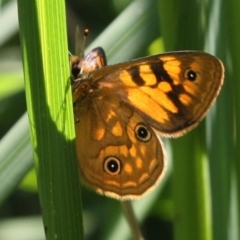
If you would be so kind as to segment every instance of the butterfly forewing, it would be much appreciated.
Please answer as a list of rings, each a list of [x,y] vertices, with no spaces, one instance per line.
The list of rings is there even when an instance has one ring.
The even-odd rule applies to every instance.
[[[178,136],[191,129],[198,124],[201,119],[205,116],[207,111],[215,99],[220,89],[223,82],[223,67],[221,62],[216,58],[209,54],[201,52],[191,52],[178,52],[162,54],[145,58],[139,59],[129,62],[106,67],[94,72],[94,77],[100,86],[107,86],[115,89],[116,94],[124,101],[145,117],[152,127],[156,129],[166,136]]]

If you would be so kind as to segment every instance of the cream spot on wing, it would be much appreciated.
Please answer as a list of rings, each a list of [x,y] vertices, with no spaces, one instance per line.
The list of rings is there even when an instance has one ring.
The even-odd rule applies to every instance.
[[[180,65],[180,61],[176,60],[176,57],[175,56],[167,55],[165,56],[160,56],[159,59],[161,61],[168,62],[172,62],[170,63],[175,62],[177,62],[174,64],[178,63],[176,64]]]
[[[137,158],[136,161],[136,165],[138,169],[141,169],[143,166],[143,162],[141,158]]]
[[[134,158],[135,158],[137,154],[137,150],[135,146],[132,146],[129,151],[131,156]]]
[[[148,173],[144,173],[144,175],[143,173],[139,180],[139,183],[145,182],[149,177],[149,174]]]
[[[103,136],[104,136],[105,132],[104,128],[99,128],[95,131],[94,135],[94,139],[98,141],[102,140]]]
[[[129,155],[128,147],[125,145],[119,146],[115,146],[110,145],[106,146],[107,147],[101,149],[98,155],[98,158],[104,159],[106,155],[107,156],[114,156],[117,154],[115,153],[120,153],[121,155],[122,156],[126,158],[130,156]]]
[[[191,97],[189,95],[185,94],[180,94],[179,97],[180,101],[185,105],[188,105],[192,103],[193,102]]]
[[[132,86],[136,86],[136,84],[132,81],[132,77],[131,74],[129,74],[126,70],[122,70],[119,76],[119,78],[123,84],[129,86],[129,87]]]
[[[114,111],[110,110],[108,112],[108,116],[107,114],[106,120],[107,122],[115,117],[116,117],[116,113]]]
[[[112,134],[116,136],[122,136],[123,132],[120,122],[118,122],[120,121],[116,122],[114,126],[112,128]]]
[[[149,106],[156,106],[156,109],[157,110],[151,111],[152,112],[146,110],[149,114],[150,115],[151,113],[155,114],[155,115],[154,119],[158,120],[157,118],[159,117],[163,119],[169,120],[167,112],[164,110],[166,109],[171,112],[176,113],[178,112],[178,108],[174,105],[173,101],[170,99],[166,93],[167,93],[173,90],[172,89],[171,85],[168,82],[164,81],[163,81],[158,84],[158,89],[153,91],[152,90],[151,88],[144,88],[144,92],[148,95],[151,96],[151,100],[153,100],[155,101],[151,104],[149,101],[148,107],[149,109]],[[164,108],[157,109],[158,108],[162,106]],[[156,116],[155,112],[159,113]]]
[[[161,107],[162,103],[162,98],[166,98],[166,94],[160,90],[156,91],[151,91],[153,90],[148,87],[143,87],[144,91],[140,91],[136,88],[137,89],[132,88],[128,90],[129,94],[128,95],[129,102],[134,106],[140,110],[140,111],[148,113],[149,117],[150,117],[161,123],[166,123],[164,122],[169,121],[169,117],[167,113],[164,108]],[[151,111],[149,111],[149,106],[151,106]],[[161,99],[161,102],[158,100]],[[144,101],[141,100],[144,99]]]
[[[119,185],[119,182],[111,180],[106,179],[105,181],[104,179],[104,183],[108,185],[113,186],[119,187],[120,183]],[[104,192],[104,191],[103,190],[103,192]]]
[[[141,74],[139,74],[141,78],[145,81],[147,85],[155,85],[157,81],[155,74],[153,73],[150,67],[150,65],[143,65],[139,66],[139,73]]]
[[[186,92],[193,96],[197,96],[198,94],[203,93],[199,91],[201,90],[198,85],[192,82],[188,82],[190,81],[186,82],[184,85],[184,88]]]
[[[126,163],[124,167],[125,172],[130,175],[131,173],[132,175],[133,170],[131,165],[128,163]]]
[[[124,145],[120,147],[121,156],[122,154],[124,157],[128,157],[128,153],[129,155],[128,150],[128,149],[126,145]]]
[[[149,169],[151,173],[155,168],[158,163],[156,158],[154,158],[150,161],[149,165]]]
[[[170,73],[174,68],[174,72],[179,73],[181,72],[181,69],[178,67],[181,65],[181,61],[177,60],[176,57],[170,56],[166,56],[168,57],[161,57],[160,60],[164,62],[164,69],[168,71],[169,72],[168,70],[170,70]]]
[[[171,86],[168,82],[164,81],[163,81],[159,83],[158,86],[162,91],[166,93],[172,91],[172,87]]]
[[[164,62],[163,66],[165,70],[169,75],[175,84],[179,84],[180,81],[179,76],[181,73],[181,67],[180,69],[181,62],[174,57],[161,57],[160,59]]]
[[[122,187],[126,188],[124,187],[128,188],[129,187],[130,188],[131,187],[135,188],[137,185],[137,183],[132,181],[128,181],[124,183],[123,182]]]
[[[140,146],[140,151],[143,156],[146,154],[147,150],[145,146]]]

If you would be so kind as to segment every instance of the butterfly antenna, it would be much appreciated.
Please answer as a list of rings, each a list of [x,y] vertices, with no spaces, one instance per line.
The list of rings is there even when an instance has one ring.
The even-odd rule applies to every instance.
[[[84,34],[83,45],[82,47],[83,49],[86,41],[86,39],[89,33],[89,29],[85,29],[84,32]]]
[[[75,40],[76,44],[75,47],[75,51],[76,55],[80,57],[81,58],[83,58],[84,54],[84,49],[87,36],[89,32],[89,29],[85,29],[84,31],[83,40],[83,42],[82,39],[78,25],[76,28]],[[80,44],[82,41],[82,45],[80,45]]]
[[[82,45],[81,56],[84,56],[84,50],[87,37],[89,33],[89,29],[85,29],[84,32],[83,41]]]

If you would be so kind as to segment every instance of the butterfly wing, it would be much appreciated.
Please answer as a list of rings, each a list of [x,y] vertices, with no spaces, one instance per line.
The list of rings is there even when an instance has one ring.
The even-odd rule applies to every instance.
[[[163,176],[165,164],[164,152],[160,141],[151,127],[156,129],[165,136],[178,136],[196,126],[205,115],[210,106],[214,101],[222,85],[224,70],[221,62],[211,55],[200,52],[176,52],[153,56],[111,66],[105,67],[104,54],[102,48],[97,48],[86,56],[83,61],[75,61],[74,68],[80,71],[72,85],[73,93],[74,110],[76,119],[76,133],[77,151],[81,174],[84,181],[98,192],[122,200],[139,198],[155,186],[159,180]]]
[[[106,195],[122,200],[136,198],[140,197],[154,187],[163,174],[165,163],[163,149],[159,140],[154,132],[148,125],[144,118],[130,107],[125,104],[115,93],[113,89],[105,88],[101,88],[100,91],[91,91],[91,97],[83,98],[80,103],[74,106],[75,116],[80,120],[75,123],[76,133],[77,151],[82,178],[86,184],[90,186],[100,193]]]
[[[93,73],[93,79],[97,82],[100,87],[106,87],[114,89],[115,93],[127,104],[135,109],[153,127],[159,131],[162,135],[169,136],[178,136],[191,129],[197,125],[206,114],[207,111],[214,101],[220,90],[223,81],[224,71],[222,63],[216,58],[209,54],[201,52],[193,52],[188,51],[184,52],[175,52],[157,55],[144,58],[99,69]]]

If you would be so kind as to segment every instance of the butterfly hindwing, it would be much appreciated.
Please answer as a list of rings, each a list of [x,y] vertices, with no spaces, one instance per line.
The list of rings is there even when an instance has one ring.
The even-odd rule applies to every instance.
[[[86,102],[83,101],[75,107],[75,115],[79,118],[79,122],[76,122],[76,134],[77,150],[82,177],[84,181],[98,192],[110,196],[123,200],[124,199],[138,198],[153,187],[158,181],[163,174],[165,163],[163,149],[155,133],[142,117],[120,100],[113,90],[107,88],[103,88],[98,92],[94,92],[90,99],[86,99]]]

